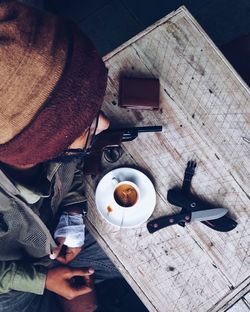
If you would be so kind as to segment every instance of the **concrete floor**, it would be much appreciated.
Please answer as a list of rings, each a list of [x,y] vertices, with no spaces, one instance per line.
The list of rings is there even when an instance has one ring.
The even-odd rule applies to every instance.
[[[144,0],[46,0],[46,5],[52,10],[77,22],[83,31],[91,37],[101,54],[104,55],[126,41],[130,38],[170,12],[176,9],[184,4],[201,25],[218,47],[240,36],[250,33],[250,0],[153,0],[155,1]],[[43,0],[29,0],[40,2]]]

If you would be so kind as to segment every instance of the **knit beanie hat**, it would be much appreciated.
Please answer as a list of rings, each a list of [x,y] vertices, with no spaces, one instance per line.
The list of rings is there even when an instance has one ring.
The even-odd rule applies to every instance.
[[[0,1],[0,161],[13,165],[19,165],[36,164],[56,157],[74,141],[89,126],[101,107],[106,87],[107,71],[101,58],[88,38],[81,33],[71,22],[67,22],[49,13],[43,12],[15,1]]]

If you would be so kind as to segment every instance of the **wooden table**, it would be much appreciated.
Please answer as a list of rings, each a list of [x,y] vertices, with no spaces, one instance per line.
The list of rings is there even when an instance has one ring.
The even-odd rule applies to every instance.
[[[93,191],[96,181],[88,178],[87,183],[90,206],[89,218],[92,231],[99,242],[119,268],[124,276],[150,311],[172,312],[177,311],[223,311],[232,306],[231,311],[249,311],[250,235],[250,145],[241,138],[250,136],[250,96],[248,88],[187,10],[181,7],[130,40],[104,58],[106,64],[109,69],[109,77],[104,109],[113,123],[129,126],[163,125],[163,132],[155,134],[142,134],[134,141],[123,144],[124,154],[118,165],[138,165],[154,177],[157,196],[157,202],[153,217],[157,217],[179,211],[166,201],[166,191],[176,185],[181,185],[187,160],[196,159],[198,164],[193,183],[193,192],[210,200],[220,202],[224,207],[228,207],[232,216],[238,223],[237,229],[224,233],[214,231],[199,222],[190,224],[184,228],[176,225],[162,230],[152,235],[148,233],[145,224],[133,229],[120,229],[107,223],[100,217],[95,208]],[[117,106],[119,78],[122,75],[137,77],[156,77],[160,79],[160,111],[139,111],[122,109]],[[118,164],[112,165],[103,162],[104,169],[109,170]]]

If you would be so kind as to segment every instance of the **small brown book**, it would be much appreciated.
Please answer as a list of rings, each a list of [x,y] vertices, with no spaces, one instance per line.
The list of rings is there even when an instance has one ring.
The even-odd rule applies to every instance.
[[[120,79],[119,94],[119,101],[118,106],[131,109],[151,109],[149,110],[159,109],[159,93],[160,85],[158,79],[150,78],[128,78],[124,77]]]

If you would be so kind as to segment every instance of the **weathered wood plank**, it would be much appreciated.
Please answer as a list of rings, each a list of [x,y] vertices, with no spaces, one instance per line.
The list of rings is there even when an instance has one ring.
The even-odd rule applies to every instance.
[[[244,298],[246,305],[247,303],[247,307],[248,305],[250,310],[250,291],[244,296],[243,300]]]
[[[193,191],[206,198],[228,208],[239,224],[234,231],[227,233],[216,232],[201,224],[193,224],[183,228],[176,226],[164,229],[152,235],[147,232],[145,224],[135,229],[120,229],[107,224],[100,217],[95,209],[90,210],[89,218],[95,230],[96,237],[101,236],[106,249],[121,266],[121,270],[150,311],[207,311],[212,308],[226,296],[249,276],[250,270],[249,244],[250,230],[249,206],[250,180],[249,145],[243,142],[241,136],[250,136],[249,118],[249,91],[241,80],[186,10],[182,9],[171,14],[131,40],[105,58],[106,65],[109,69],[109,77],[104,109],[114,123],[126,125],[151,125],[162,124],[164,128],[162,134],[141,134],[135,141],[124,144],[125,153],[118,164],[138,165],[143,168],[154,178],[157,195],[157,204],[153,215],[154,217],[180,210],[166,202],[166,191],[175,185],[180,185],[187,161],[195,158],[198,162],[198,168],[193,183]],[[123,110],[117,106],[119,75],[143,77],[159,77],[161,85],[161,110],[157,112]],[[93,189],[96,182],[88,179],[88,190]],[[89,191],[90,206],[94,206],[93,194]],[[104,162],[104,168],[108,170],[111,166]]]
[[[243,300],[240,300],[236,303],[233,306],[226,311],[230,312],[249,312],[249,307],[245,304]]]
[[[227,311],[229,307],[233,306],[236,302],[243,298],[243,299],[246,303],[247,301],[245,297],[248,292],[249,292],[250,288],[250,278],[249,276],[246,280],[241,283],[238,287],[233,289],[224,297],[213,307],[210,310],[209,308],[209,312],[223,312]]]

